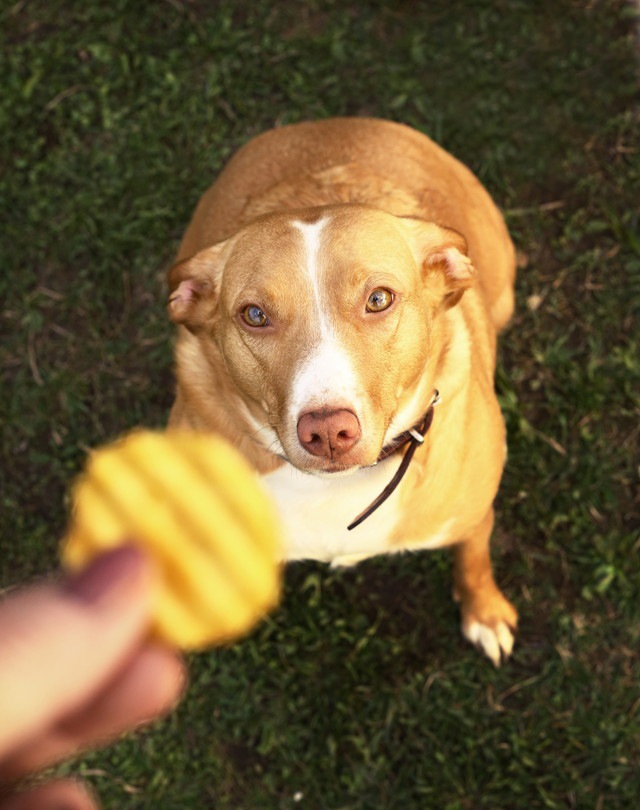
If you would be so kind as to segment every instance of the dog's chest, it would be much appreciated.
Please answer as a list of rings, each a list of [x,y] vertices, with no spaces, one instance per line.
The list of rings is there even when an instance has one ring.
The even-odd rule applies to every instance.
[[[397,491],[376,511],[360,525],[351,531],[346,528],[382,491],[397,470],[401,457],[397,456],[371,468],[360,470],[352,475],[336,477],[320,477],[302,473],[288,464],[262,478],[277,503],[287,534],[285,556],[289,560],[312,559],[339,564],[350,564],[360,559],[389,551],[389,539],[400,519]]]

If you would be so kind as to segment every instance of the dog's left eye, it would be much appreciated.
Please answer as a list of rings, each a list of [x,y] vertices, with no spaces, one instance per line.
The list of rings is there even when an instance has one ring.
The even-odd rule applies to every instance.
[[[376,288],[370,295],[367,301],[366,310],[369,312],[375,313],[383,311],[390,307],[394,300],[394,296],[392,292],[383,288]]]

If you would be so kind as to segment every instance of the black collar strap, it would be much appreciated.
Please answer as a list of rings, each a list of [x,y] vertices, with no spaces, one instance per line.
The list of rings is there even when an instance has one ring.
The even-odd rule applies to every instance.
[[[440,402],[439,392],[435,390],[431,403],[421,423],[400,434],[393,441],[389,448],[384,448],[378,460],[379,461],[387,457],[408,443],[409,446],[396,473],[382,492],[368,507],[355,518],[347,528],[351,530],[357,527],[386,501],[399,485],[407,470],[417,448],[424,443],[424,438],[432,424],[435,406]]]

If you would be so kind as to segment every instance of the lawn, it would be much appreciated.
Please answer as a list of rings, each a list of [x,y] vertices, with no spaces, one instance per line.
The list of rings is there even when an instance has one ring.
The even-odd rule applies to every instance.
[[[5,0],[0,11],[0,331],[0,587],[38,577],[55,566],[69,486],[88,450],[135,425],[164,425],[172,399],[172,330],[165,313],[165,273],[196,200],[234,150],[252,136],[273,125],[333,115],[372,115],[405,122],[429,134],[474,169],[502,207],[519,251],[518,310],[502,340],[497,386],[509,428],[509,462],[498,500],[494,552],[498,581],[521,610],[521,629],[512,661],[497,671],[461,639],[450,593],[450,562],[447,552],[374,560],[341,573],[307,562],[288,568],[284,602],[249,638],[231,647],[191,657],[189,694],[169,719],[61,768],[86,775],[107,808],[179,810],[406,810],[633,810],[640,802],[640,554],[638,492],[640,255],[636,8],[620,0],[439,0],[408,2],[130,0]]]

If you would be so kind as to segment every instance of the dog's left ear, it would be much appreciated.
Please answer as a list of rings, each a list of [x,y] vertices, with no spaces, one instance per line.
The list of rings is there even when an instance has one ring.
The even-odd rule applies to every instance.
[[[431,277],[431,282],[439,282],[442,287],[441,307],[447,310],[457,304],[466,290],[473,284],[477,273],[468,255],[468,247],[465,239],[459,232],[417,218],[403,217],[401,220],[409,235],[409,242],[418,265],[422,270],[426,278]]]

